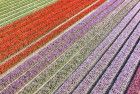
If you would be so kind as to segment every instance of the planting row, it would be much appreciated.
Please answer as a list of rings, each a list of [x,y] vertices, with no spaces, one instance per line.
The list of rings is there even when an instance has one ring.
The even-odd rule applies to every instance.
[[[118,36],[119,32],[117,30],[113,30],[113,32],[111,32],[109,36],[104,40],[105,41],[101,43],[91,54],[77,69],[64,83],[59,89],[57,89],[59,90],[54,93],[59,94],[66,92],[64,93],[68,93],[72,92],[72,91],[77,85],[78,87],[78,83],[80,83],[80,81],[85,77],[85,73],[86,75],[90,69],[95,65],[98,60],[106,50],[111,44],[116,37]],[[129,4],[131,0],[127,1],[126,0],[123,4],[124,6],[128,4],[128,2]],[[123,23],[123,25],[127,24],[128,23]],[[117,27],[115,28],[119,28],[121,27]]]
[[[101,1],[97,3],[94,5],[94,4],[88,9],[84,11],[80,14],[78,15],[74,18],[69,21],[63,25],[61,26],[63,27],[60,27],[48,34],[43,37],[45,38],[43,38],[39,41],[34,44],[30,47],[29,47],[22,52],[16,56],[9,60],[5,63],[2,65],[1,65],[0,69],[0,73],[2,73],[7,70],[18,62],[22,59],[29,55],[29,54],[33,52],[40,47],[45,44],[47,44],[45,43],[51,40],[62,32],[72,24],[74,23],[81,18],[91,11],[96,8],[105,1],[103,0],[101,0]]]
[[[75,42],[73,41],[77,41],[75,40],[83,36],[92,25],[95,24],[95,23],[97,19],[96,20],[91,18],[93,18],[93,16],[94,18],[97,12],[96,12],[92,14],[93,15],[89,17],[85,20],[76,26],[75,27],[64,34],[53,43],[49,45],[41,51],[40,50],[39,54],[42,58],[44,55],[45,59],[46,59],[46,58],[51,61],[57,57],[69,47],[67,46],[69,46]],[[1,82],[3,82],[5,88],[5,84],[9,83],[10,82],[11,84],[11,81],[19,76],[27,70],[34,66],[34,64],[36,64],[36,66],[43,66],[39,68],[41,69],[45,66],[41,65],[45,63],[46,64],[48,63],[44,61],[42,61],[42,59],[39,61],[31,62],[31,58],[30,60],[24,63],[19,67],[12,73],[8,75],[1,80]],[[102,10],[98,10],[96,11],[101,11],[101,12],[105,9],[100,9]],[[38,57],[40,56],[36,56],[34,57],[32,58],[34,59]],[[34,63],[36,62],[40,62],[39,63]],[[88,23],[89,21],[90,23],[90,24]],[[57,49],[56,47],[57,44]],[[20,72],[19,70],[20,68]],[[16,74],[15,76],[14,74],[15,74]],[[13,78],[13,74],[14,76]],[[80,32],[77,32],[78,31]]]
[[[54,57],[58,57],[52,53],[56,53],[57,51],[61,51],[63,49],[63,51],[65,51],[65,49],[63,48],[63,46],[66,47],[70,46],[70,44],[74,43],[72,41],[74,41],[75,39],[74,37],[76,37],[77,36],[78,39],[78,36],[82,35],[81,36],[87,32],[88,29],[91,27],[91,26],[97,22],[97,20],[100,20],[103,17],[103,14],[105,16],[106,14],[105,10],[103,13],[102,10],[104,10],[105,7],[104,6],[106,6],[105,4],[104,6],[101,6],[104,7],[103,9],[101,8],[101,10],[97,10],[97,11],[95,11],[93,14],[91,14],[92,15],[87,18],[82,22],[74,27],[73,29],[70,30],[63,35],[61,36],[61,38],[58,38],[55,42],[47,46],[46,48],[43,49],[42,51],[39,52],[39,55],[41,55],[42,57],[45,57],[48,58],[50,61],[54,55]],[[37,63],[34,63],[34,62],[39,62],[38,60],[37,61],[35,61],[33,59],[34,59],[38,57],[39,58],[40,56],[35,56],[35,57],[34,56],[32,60],[31,59],[21,65],[19,68],[16,69],[17,70],[17,72],[14,72],[10,74],[9,77],[6,77],[6,78],[11,78],[11,79],[16,78],[12,76],[12,75],[17,74],[15,76],[17,77],[18,76],[21,75],[21,73],[23,72],[23,69],[24,71],[30,68],[33,66],[32,64],[37,64]],[[102,15],[101,15],[100,16],[98,15],[98,16],[100,19],[92,19],[92,18],[97,18],[95,17],[99,11],[101,11],[102,12]],[[10,81],[8,79],[5,79],[5,81],[3,79],[2,82],[4,82],[5,83],[5,81],[7,82],[7,81]],[[68,42],[67,42],[67,39],[70,39],[71,42],[68,41]],[[18,71],[19,69],[22,69],[22,70],[20,70],[21,72]],[[112,8],[106,9],[106,11]],[[69,38],[70,35],[72,38]],[[34,62],[31,63],[31,61],[34,61]],[[12,78],[10,77],[11,74]],[[86,28],[83,30],[83,28]],[[79,31],[78,33],[77,31]],[[61,42],[63,42],[63,44]],[[61,46],[59,47],[59,45]],[[49,57],[51,57],[51,59]],[[41,62],[42,59],[40,61]],[[112,3],[113,3],[113,0]],[[111,1],[110,4],[111,4]],[[87,25],[87,26],[84,25]],[[55,52],[52,52],[55,51]],[[90,20],[92,20],[90,21]],[[87,26],[89,26],[87,27]],[[68,38],[66,39],[66,38]],[[67,44],[67,43],[69,43]],[[64,45],[62,46],[62,45]],[[69,45],[67,46],[67,45]],[[56,46],[58,46],[56,47]],[[39,64],[41,64],[39,63]],[[107,3],[108,4],[108,3]],[[116,4],[116,3],[115,4]],[[111,7],[111,6],[110,6]],[[113,6],[112,6],[113,7]],[[111,10],[110,10],[111,11]],[[108,11],[109,12],[109,11]],[[85,32],[85,33],[84,33]],[[74,34],[74,35],[73,35]],[[65,40],[65,41],[64,40]],[[64,41],[64,42],[63,41]],[[62,47],[62,48],[61,47]],[[59,52],[60,53],[60,52]],[[31,64],[31,65],[30,65]],[[29,65],[30,65],[30,66]],[[27,67],[28,66],[28,67]],[[14,73],[14,74],[13,74]]]
[[[0,18],[0,26],[3,26],[8,24],[21,18],[22,17],[23,17],[31,13],[44,7],[47,5],[52,3],[56,1],[56,0],[51,1],[53,0],[48,0],[42,1],[44,0],[37,1],[31,0],[33,1],[26,1],[28,2],[25,2],[29,4],[25,4],[23,7],[22,3],[14,5],[15,6],[19,7],[15,9],[11,8],[9,10],[5,9],[4,10],[5,13],[2,12],[0,16],[1,20]],[[10,10],[11,9],[13,10]]]

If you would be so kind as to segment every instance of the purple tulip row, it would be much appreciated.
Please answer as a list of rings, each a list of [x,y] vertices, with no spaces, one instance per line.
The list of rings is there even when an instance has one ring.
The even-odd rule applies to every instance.
[[[74,91],[74,94],[77,94],[79,92],[84,94],[88,92],[88,91],[91,87],[98,79],[100,75],[101,75],[108,65],[109,63],[115,55],[119,50],[119,49],[123,44],[126,40],[127,38],[133,30],[133,29],[136,25],[138,23],[138,19],[137,22],[136,20],[136,17],[131,23],[120,35],[112,45],[102,57],[93,68],[86,77],[79,85]],[[129,21],[131,21],[127,19],[131,18],[132,20],[132,18],[135,14],[135,12],[138,12],[134,10],[130,12],[129,15],[124,18],[124,21],[123,20],[120,24],[121,26],[122,22],[124,22],[125,22],[122,28],[118,27],[117,29],[113,29],[119,32],[123,31],[122,30],[128,22]],[[134,23],[133,23],[135,20],[136,22]],[[134,12],[133,13],[133,14],[130,13]],[[99,88],[102,89],[104,88]],[[98,93],[97,91],[96,94]]]
[[[140,56],[139,58],[140,54],[140,39],[139,42],[136,47],[132,53],[130,57],[126,63],[126,64],[117,78],[117,79],[113,85],[113,86],[109,92],[110,94],[114,93],[112,94],[124,93],[124,92],[126,89],[130,81],[130,79],[131,79],[136,68],[140,62]],[[131,47],[129,46],[133,45],[133,42],[137,41],[135,40],[139,38],[140,34],[140,29],[139,31],[140,25],[139,23],[139,25],[135,31],[135,33],[132,40],[129,42],[127,46]],[[123,56],[125,55],[121,56],[121,59]],[[128,48],[124,49],[127,50],[127,49]],[[116,63],[115,65],[117,65]],[[115,69],[114,67],[113,69]]]
[[[31,73],[29,72],[25,73],[28,74],[30,76],[31,74],[31,79],[35,74],[36,75],[39,73],[37,71],[39,71],[39,67],[41,71],[42,67],[44,67],[46,65],[46,61],[45,63],[40,63],[45,59],[43,59],[39,56],[42,55],[43,52],[43,56],[46,49],[48,52],[49,48],[45,49],[43,49],[42,52],[39,52],[40,55],[35,57],[40,57],[42,61],[38,61],[40,65],[39,66],[35,66],[34,68],[35,69],[31,71],[33,72]],[[30,67],[26,66],[30,64],[32,65],[32,64],[36,62],[31,62],[33,63],[29,62],[33,60],[32,59],[28,59],[30,60],[25,62],[28,62],[26,63],[27,65],[26,65],[24,64],[23,64],[19,67],[15,70],[17,71],[12,72],[12,73],[17,75],[13,75],[16,76],[15,79],[18,77],[18,76],[19,75],[15,74],[19,72],[20,73],[18,74],[22,74],[20,72],[22,72],[24,71],[19,71],[20,68],[21,69],[26,70],[24,69],[28,70],[26,68],[30,68],[31,66]],[[8,77],[6,77],[0,81],[3,81],[4,84],[3,87],[6,86],[7,85],[11,82],[14,80],[14,79],[12,79],[12,81],[8,78],[13,78],[15,77],[11,77],[13,76],[12,75],[11,73],[9,77],[9,74]],[[72,30],[71,33],[68,34],[71,34],[74,34],[70,36],[74,36],[73,37],[77,34],[76,33],[79,33],[77,35],[81,36],[79,35],[82,34],[80,35],[84,34],[82,32],[86,32],[87,30],[89,28],[86,28],[86,30],[82,30],[82,31],[81,33],[80,31],[78,32],[74,31],[76,32],[73,31],[73,33],[72,32]],[[62,35],[65,36],[61,38],[63,40],[68,40],[63,38],[65,37],[66,38],[69,38],[70,35],[66,34]],[[51,59],[48,59],[48,61],[52,59],[51,57],[52,56],[54,56],[54,58],[57,54],[55,49],[55,52],[50,56],[47,56],[51,58]],[[64,45],[60,45],[64,47],[62,48],[57,50],[59,51],[63,49],[64,51],[65,45],[63,46]],[[7,80],[8,79],[9,83],[7,83],[6,84],[6,85],[5,85],[4,80],[6,82]],[[75,39],[74,38],[70,38],[71,41]],[[68,44],[70,44],[69,40],[67,43]],[[48,47],[52,48],[54,47],[49,46]],[[23,79],[21,76],[21,78],[18,79],[20,79],[24,80]],[[24,77],[28,78],[26,76],[22,76]],[[58,43],[58,41],[54,42],[57,43]],[[36,67],[38,70],[36,71]],[[36,73],[33,75],[32,73],[33,73]],[[28,80],[30,80],[29,77]],[[89,27],[91,27],[90,25]],[[70,31],[67,31],[69,32],[70,32]],[[60,40],[59,38],[59,42]],[[54,48],[55,46],[56,46],[55,44]],[[45,55],[47,55],[46,53]],[[35,58],[34,56],[33,58]],[[93,17],[93,14],[92,15]],[[89,22],[89,19],[88,20]],[[95,22],[94,23],[95,25]],[[92,24],[93,26],[93,23]]]
[[[124,45],[123,47],[119,52],[115,58],[111,63],[111,64],[107,69],[100,79],[99,80],[95,87],[93,88],[92,93],[94,94],[98,94],[96,93],[101,94],[107,93],[106,92],[107,90],[113,81],[113,80],[116,76],[121,68],[125,62],[125,61],[129,55],[130,53],[131,55],[131,51],[135,45],[140,35],[140,31],[136,30],[138,31],[134,31],[133,33]]]

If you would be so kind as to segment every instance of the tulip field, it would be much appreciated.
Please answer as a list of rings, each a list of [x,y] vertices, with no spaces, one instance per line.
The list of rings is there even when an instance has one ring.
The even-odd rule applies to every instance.
[[[140,94],[140,0],[0,0],[0,70],[0,94]]]

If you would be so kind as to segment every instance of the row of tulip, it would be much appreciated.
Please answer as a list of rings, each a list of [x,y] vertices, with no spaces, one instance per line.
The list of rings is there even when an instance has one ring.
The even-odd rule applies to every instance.
[[[85,74],[89,73],[88,72],[91,68],[91,67],[95,65],[95,61],[96,63],[100,57],[111,44],[114,39],[117,38],[114,36],[116,36],[120,33],[117,31],[115,31],[111,33],[110,34],[104,41],[104,42],[101,43],[91,54],[77,69],[64,83],[58,90],[59,91],[54,92],[57,94],[65,93],[69,93],[79,84],[82,79],[83,77],[84,79]],[[123,4],[122,4],[123,6],[119,6],[122,8],[128,4],[129,2],[130,4],[130,0],[128,1],[123,2]],[[102,30],[100,26],[100,30],[105,31],[103,32],[107,32],[104,30],[104,27]],[[108,25],[111,24],[113,23],[108,23]],[[101,26],[106,26],[107,25],[103,25]],[[84,87],[83,89],[85,90]],[[82,93],[84,94],[83,91]],[[106,21],[105,23],[107,23]],[[113,21],[113,18],[112,19]]]
[[[51,1],[53,0],[44,0],[46,1],[42,0],[40,1],[33,1],[31,2],[27,1],[28,4],[23,5],[25,6],[20,6],[20,7],[11,11],[5,13],[1,15],[0,16],[1,20],[0,21],[0,26],[3,26],[13,22],[14,21],[18,20],[18,19],[23,17],[31,13],[44,7],[47,5],[52,4],[54,2],[56,2],[56,0]]]
[[[73,24],[84,16],[91,11],[96,8],[104,2],[104,0],[100,0],[100,1],[95,4],[94,4],[90,7],[76,16],[76,17],[70,20],[66,23],[64,24],[60,27],[54,30],[46,35],[40,40],[31,46],[27,48],[22,52],[20,53],[16,56],[12,58],[3,64],[1,65],[0,69],[0,73],[2,73],[6,71],[11,67],[13,66],[22,59],[29,55],[29,54],[33,52],[41,46],[45,44],[47,44],[45,43],[51,40],[62,32],[71,25]]]
[[[97,12],[93,13],[92,16],[88,17],[87,19],[80,23],[72,29],[67,32],[64,34],[53,43],[49,45],[41,51],[40,50],[39,54],[41,57],[45,56],[48,60],[52,61],[54,57],[55,58],[58,57],[61,53],[67,49],[68,47],[69,46],[75,42],[73,41],[77,41],[75,40],[83,36],[92,25],[96,23],[95,22],[93,23],[92,21],[95,21],[95,19],[93,20],[92,18],[96,16],[94,15],[98,15],[94,13],[97,13],[99,11],[102,12],[103,8],[102,10],[98,10]],[[27,70],[34,66],[33,64],[35,64],[34,62],[30,63],[31,61],[30,62],[31,58],[28,63],[28,61],[24,63],[15,70],[14,72],[10,73],[10,75],[8,75],[1,80],[1,82],[6,83],[4,84],[9,83],[10,83],[12,82],[10,81],[14,81],[9,78],[15,79],[22,74],[26,71],[25,70]],[[42,64],[40,60],[40,63],[36,63],[36,66],[42,66],[41,69],[45,66],[43,66],[41,65],[45,63],[42,62]],[[87,22],[90,22],[93,24],[85,26]],[[33,59],[37,58],[35,57],[37,56],[33,57]],[[20,72],[17,70],[21,69],[23,70],[20,70]],[[13,75],[15,74],[16,74],[14,78]],[[83,30],[81,29],[86,28]],[[57,49],[56,47],[57,45]],[[24,72],[22,71],[24,70]],[[10,82],[8,82],[9,80]],[[78,31],[80,32],[77,32]],[[59,54],[56,54],[57,53]],[[5,88],[5,85],[4,86]]]
[[[96,64],[90,71],[82,81],[79,85],[74,91],[74,94],[77,94],[77,92],[80,92],[84,94],[88,92],[89,92],[92,88],[93,90],[93,92],[90,91],[91,93],[97,94],[97,93],[101,94],[106,92],[106,88],[107,88],[109,84],[110,86],[108,79],[110,81],[108,77],[111,77],[108,75],[109,76],[104,75],[104,72],[108,72],[108,71],[106,71],[110,65],[111,63],[125,43],[133,31],[133,29],[136,25],[138,23],[138,19],[137,21],[135,20],[139,17],[137,17],[133,20],[136,21],[131,29],[132,23],[129,25],[127,27],[124,31],[123,29],[125,28],[125,24],[124,27],[120,28],[121,27],[117,28],[117,31],[122,34],[119,35],[119,36],[109,48],[101,58]],[[126,16],[127,19],[125,19],[124,18],[124,22],[130,18],[131,18],[136,14],[130,15],[130,16]],[[102,84],[98,81],[103,80],[101,79],[105,80],[102,83],[104,84]],[[108,73],[112,76],[114,75],[112,74]],[[112,67],[111,69],[113,70]],[[112,71],[109,71],[109,73],[110,72]],[[106,83],[107,81],[108,82],[108,83]],[[98,90],[94,90],[95,89],[96,89]],[[106,82],[105,79],[106,80],[107,80]],[[99,85],[101,84],[101,86]],[[128,30],[129,29],[131,30]],[[131,16],[132,15],[132,17]]]
[[[74,65],[77,65],[75,64],[74,63],[73,66],[71,65],[73,63],[71,62],[77,63],[78,62],[79,58],[80,58],[79,56],[77,60],[75,58],[75,60],[71,61],[69,61],[71,64],[69,65],[66,66],[65,64],[65,68],[62,68],[62,71],[57,73],[55,76],[50,79],[49,80],[51,81],[46,81],[44,85],[40,88],[39,89],[37,92],[34,93],[40,94],[51,93],[55,91],[63,82],[69,75],[69,71],[70,73],[74,71],[71,71],[76,69],[74,68],[75,66]],[[138,19],[138,15],[134,22],[136,21],[137,23],[136,19]],[[78,92],[74,94],[80,93]],[[133,36],[132,40],[134,38]],[[122,92],[121,89],[120,92]],[[127,34],[126,31],[125,33]],[[75,82],[70,82],[73,83]],[[84,94],[83,91],[82,93]],[[136,33],[138,34],[138,32]],[[138,35],[136,36],[138,37]],[[75,62],[73,61],[77,61]],[[84,87],[83,89],[85,89]],[[97,92],[95,93],[97,94]]]

